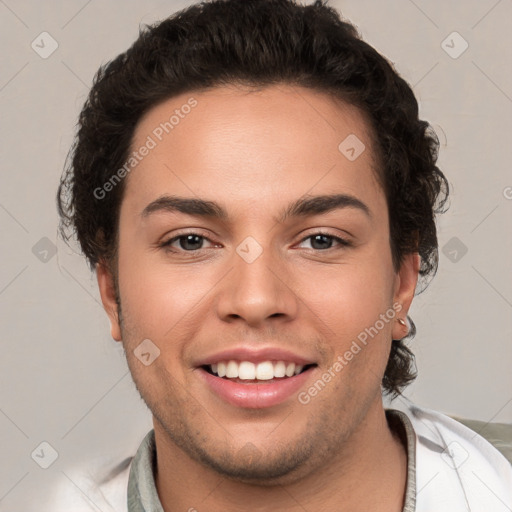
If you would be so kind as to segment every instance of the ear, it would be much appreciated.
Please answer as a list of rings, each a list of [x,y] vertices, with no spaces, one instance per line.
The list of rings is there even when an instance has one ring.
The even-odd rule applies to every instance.
[[[118,308],[116,301],[116,297],[114,279],[111,271],[108,265],[102,261],[96,265],[96,272],[99,289],[103,306],[109,318],[111,325],[111,335],[114,340],[118,341],[122,341],[120,325],[119,319]]]
[[[393,304],[397,303],[401,305],[402,309],[397,314],[397,319],[403,319],[407,323],[406,318],[411,304],[413,300],[419,273],[420,265],[420,257],[418,253],[410,253],[405,255],[399,271],[396,276],[394,297]],[[409,331],[409,326],[400,324],[398,321],[394,324],[392,333],[393,339],[397,340],[406,336]]]

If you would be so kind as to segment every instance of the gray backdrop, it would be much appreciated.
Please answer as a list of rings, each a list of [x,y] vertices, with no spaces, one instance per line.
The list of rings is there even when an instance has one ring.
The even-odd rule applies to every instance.
[[[2,263],[0,269],[1,346],[0,369],[0,435],[2,451],[0,477],[0,511],[21,511],[57,482],[75,489],[73,467],[93,468],[133,453],[151,424],[149,414],[133,386],[120,345],[111,340],[108,321],[101,306],[95,280],[80,255],[57,238],[55,193],[78,115],[98,66],[127,48],[137,36],[139,24],[151,23],[191,3],[186,1],[70,1],[0,0],[0,31],[3,43],[0,60],[1,154],[0,222]],[[512,176],[510,172],[512,107],[512,2],[508,0],[435,1],[417,0],[340,0],[330,2],[359,27],[365,39],[390,59],[419,97],[421,116],[435,127],[442,143],[439,164],[452,185],[451,207],[439,222],[440,269],[429,288],[415,299],[411,313],[419,331],[412,345],[417,357],[418,379],[405,394],[420,405],[470,418],[512,423],[512,276]]]

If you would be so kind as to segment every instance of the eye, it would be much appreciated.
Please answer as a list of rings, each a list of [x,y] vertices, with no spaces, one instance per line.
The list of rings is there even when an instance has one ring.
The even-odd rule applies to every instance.
[[[210,241],[207,237],[193,232],[188,233],[183,233],[176,236],[160,244],[160,247],[168,250],[172,252],[179,252],[180,249],[186,252],[191,252],[203,249],[203,241],[206,240]],[[174,243],[178,243],[179,247],[174,247]]]
[[[187,233],[182,233],[163,242],[158,246],[172,252],[194,252],[203,249],[203,244],[205,240],[211,243],[214,243],[205,236],[195,232],[189,232]],[[333,242],[338,243],[338,248],[351,246],[350,242],[344,238],[326,233],[319,232],[308,236],[302,239],[301,243],[311,239],[312,249],[316,251],[325,251],[333,248]]]
[[[336,241],[339,246],[346,247],[350,246],[351,244],[349,241],[340,237],[321,232],[310,235],[302,240],[301,243],[305,242],[307,240],[311,239],[312,248],[315,250],[319,250],[321,251],[328,250],[332,248],[332,241]],[[318,247],[314,247],[315,244]]]

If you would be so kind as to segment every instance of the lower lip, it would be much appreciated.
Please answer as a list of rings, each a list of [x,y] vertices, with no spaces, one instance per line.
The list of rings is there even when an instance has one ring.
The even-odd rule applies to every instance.
[[[208,372],[202,368],[198,368],[199,375],[206,383],[213,392],[229,403],[238,407],[257,409],[274,406],[282,403],[297,393],[304,385],[311,373],[316,367],[312,367],[296,376],[280,379],[275,379],[268,381],[264,381],[260,384],[252,383],[244,384],[227,379],[218,377]]]

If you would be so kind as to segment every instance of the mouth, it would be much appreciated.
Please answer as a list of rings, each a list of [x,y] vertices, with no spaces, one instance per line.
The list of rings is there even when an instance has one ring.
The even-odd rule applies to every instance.
[[[315,371],[318,365],[314,363],[304,365],[284,360],[270,360],[258,362],[231,359],[209,364],[205,364],[198,367],[200,377],[206,385],[211,393],[224,402],[239,408],[256,409],[268,408],[286,402],[292,398],[304,387]]]
[[[288,379],[301,374],[307,371],[311,368],[318,366],[314,363],[305,365],[300,365],[293,362],[281,361],[265,361],[257,363],[246,361],[227,360],[216,363],[201,366],[201,368],[211,375],[234,382],[245,384],[263,384],[268,382]]]

